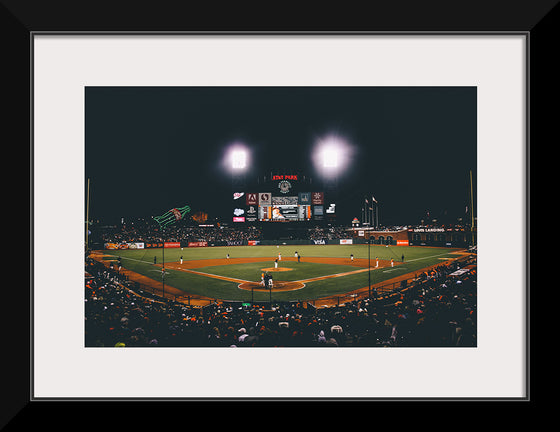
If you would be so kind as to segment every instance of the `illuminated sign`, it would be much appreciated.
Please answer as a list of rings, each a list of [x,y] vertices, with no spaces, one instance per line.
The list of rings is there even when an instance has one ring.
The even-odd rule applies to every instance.
[[[258,198],[257,193],[247,193],[246,198],[246,205],[250,206],[251,205],[257,205],[258,203]]]
[[[275,180],[298,180],[298,176],[296,175],[273,175],[272,178],[273,182]]]
[[[298,195],[298,203],[303,205],[310,204],[311,202],[311,193],[309,192],[300,192]]]
[[[312,195],[312,204],[323,204],[324,199],[324,195],[323,192],[313,192]]]
[[[270,206],[272,201],[271,198],[272,198],[270,193],[259,193],[259,205],[262,206]]]

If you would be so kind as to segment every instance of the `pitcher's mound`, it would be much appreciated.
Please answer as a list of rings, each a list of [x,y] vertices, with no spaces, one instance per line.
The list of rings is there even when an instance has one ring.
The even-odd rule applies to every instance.
[[[304,288],[305,286],[304,282],[295,281],[273,281],[272,291],[289,291],[298,290]],[[245,282],[238,285],[240,289],[251,291],[251,290],[258,291],[263,291],[268,292],[269,288],[264,286],[259,282]]]
[[[263,268],[261,269],[262,271],[275,272],[291,271],[294,270],[290,268],[280,267],[276,268],[272,267],[268,268]]]

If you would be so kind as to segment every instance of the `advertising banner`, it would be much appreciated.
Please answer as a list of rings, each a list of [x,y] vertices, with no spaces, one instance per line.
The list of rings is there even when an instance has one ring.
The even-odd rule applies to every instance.
[[[246,205],[249,206],[257,206],[258,204],[258,194],[256,193],[247,193],[246,196]]]
[[[246,211],[246,221],[249,222],[253,222],[257,220],[257,207],[252,205],[248,207]]]
[[[143,249],[144,247],[144,243],[142,242],[132,242],[134,243],[128,242],[120,243],[110,242],[106,242],[108,243],[104,243],[104,248],[108,250],[113,250],[134,249]]]
[[[349,245],[353,244],[353,240],[351,239],[340,239],[340,244],[342,245],[344,244]]]
[[[303,205],[310,205],[311,203],[311,193],[309,192],[300,192],[298,195],[298,204]]]
[[[204,241],[201,241],[197,242],[190,242],[188,243],[188,247],[206,247],[208,246],[208,242]]]
[[[180,242],[164,242],[164,248],[179,248],[180,246]]]
[[[272,204],[273,206],[280,205],[297,205],[298,203],[298,197],[296,196],[273,196],[272,199]]]
[[[318,245],[325,245],[326,243],[327,242],[323,239],[314,239],[313,242],[313,244]]]
[[[322,192],[313,192],[312,195],[312,204],[320,205],[324,204],[324,193]]]
[[[251,246],[259,245],[260,244],[260,240],[248,240],[248,245]]]
[[[233,222],[245,222],[245,217],[243,216],[234,216],[233,218]]]
[[[147,248],[159,248],[163,247],[163,243],[159,242],[161,243],[146,243],[145,246]]]
[[[317,205],[313,206],[313,216],[314,220],[323,220],[324,216],[324,210],[322,205]]]
[[[233,215],[236,217],[244,216],[245,214],[245,210],[241,208],[235,208],[233,211]]]
[[[270,206],[272,203],[272,198],[271,193],[265,193],[259,193],[259,206]]]
[[[409,245],[409,241],[407,240],[398,240],[396,241],[397,245],[403,245],[407,246]]]

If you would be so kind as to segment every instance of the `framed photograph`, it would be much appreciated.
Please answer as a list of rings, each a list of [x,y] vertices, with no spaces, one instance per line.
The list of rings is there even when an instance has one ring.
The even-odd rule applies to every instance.
[[[542,76],[538,91],[551,76],[542,57],[553,34],[554,4],[513,7],[517,21],[492,22],[488,17],[475,19],[476,8],[454,29],[442,29],[429,19],[422,30],[405,29],[390,20],[377,28],[337,31],[326,29],[287,31],[220,31],[197,28],[154,31],[152,27],[113,22],[109,30],[85,23],[69,29],[52,12],[40,18],[41,7],[25,14],[19,5],[6,2],[6,39],[13,41],[14,60],[29,77],[21,95],[14,97],[14,108],[28,104],[30,180],[30,210],[29,291],[10,293],[14,302],[30,304],[9,319],[20,322],[22,310],[30,316],[18,343],[28,357],[20,359],[18,381],[3,393],[16,402],[6,415],[14,417],[23,407],[46,401],[454,401],[530,401],[529,198],[529,164],[534,80]],[[392,148],[400,157],[383,168],[385,182],[399,184],[401,192],[384,189],[384,196],[398,195],[415,180],[405,177],[419,168],[405,161],[414,150],[426,161],[417,182],[431,173],[430,160],[446,165],[446,172],[469,169],[461,161],[470,160],[470,192],[458,189],[455,193],[470,197],[462,218],[471,219],[463,250],[475,251],[474,302],[468,306],[476,311],[476,340],[468,346],[390,345],[362,346],[357,343],[327,348],[314,346],[241,348],[234,346],[108,346],[86,339],[87,319],[84,292],[84,260],[90,204],[97,211],[106,203],[119,218],[129,203],[142,201],[152,191],[158,191],[160,201],[142,204],[163,221],[169,204],[171,222],[184,218],[186,203],[197,209],[194,191],[177,196],[177,190],[214,188],[211,168],[196,181],[188,176],[189,167],[208,156],[210,147],[187,140],[189,127],[182,129],[182,153],[173,154],[160,140],[188,115],[214,114],[206,129],[209,136],[231,119],[229,133],[243,122],[230,99],[241,100],[240,109],[249,109],[252,104],[272,109],[264,100],[279,98],[278,91],[284,94],[284,114],[276,113],[275,126],[298,131],[294,111],[314,97],[323,105],[312,106],[332,121],[330,111],[355,117],[373,110],[381,117],[360,124],[381,129],[380,118],[392,121],[408,112],[406,121],[392,130],[402,138],[386,141],[385,157]],[[298,205],[298,199],[309,199],[315,190],[297,189],[299,172],[275,172],[268,179],[278,182],[277,215],[261,223],[286,227],[297,223],[324,222],[345,210],[344,201],[328,202],[328,191],[317,205]],[[248,199],[268,190],[235,190],[227,183],[229,227],[245,226],[248,216],[266,215],[267,208]],[[379,228],[374,209],[370,215],[358,206],[355,239],[340,237],[339,250],[361,242]],[[202,253],[205,240],[170,239],[163,235],[162,253],[184,256],[177,249]],[[409,230],[395,247],[413,247],[413,241],[459,241],[423,235],[429,231]],[[103,194],[90,203],[88,178],[94,171],[97,179],[109,180]],[[274,140],[255,126],[256,148],[261,153],[271,152]],[[423,230],[435,229],[444,213],[431,216],[421,201]],[[440,126],[462,131],[460,135],[446,134],[449,142],[433,148]],[[306,261],[286,248],[279,261]],[[154,129],[147,124],[158,111],[165,119]],[[418,141],[411,146],[405,128],[416,128]],[[139,146],[145,134],[152,134],[153,148]],[[324,155],[324,167],[336,166],[336,155]],[[138,185],[134,201],[123,197],[133,193],[125,177]],[[245,154],[236,154],[234,168],[245,166]],[[351,140],[376,134],[355,130]],[[249,238],[246,244],[264,248],[259,239]],[[360,144],[369,148],[385,144],[363,140]],[[131,243],[148,251],[147,239]],[[352,254],[350,265],[357,265],[363,257]],[[256,109],[249,115],[267,125]],[[378,246],[393,247],[385,235]],[[311,112],[296,114],[303,124]],[[145,152],[148,159],[137,158],[134,152]],[[286,131],[278,129],[276,135],[290,137]],[[465,114],[445,115],[465,108]],[[449,127],[449,117],[461,119]],[[396,263],[388,256],[388,271]],[[270,261],[271,273],[280,264]],[[152,190],[142,177],[157,185]],[[147,106],[152,114],[140,113]]]

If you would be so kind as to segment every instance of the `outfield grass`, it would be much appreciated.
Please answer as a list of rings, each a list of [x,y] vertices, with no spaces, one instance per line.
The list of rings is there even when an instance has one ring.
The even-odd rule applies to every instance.
[[[294,281],[357,270],[356,266],[326,264],[306,262],[306,258],[314,257],[349,258],[352,253],[356,259],[368,259],[368,245],[282,245],[278,246],[245,246],[190,248],[184,248],[129,250],[108,250],[103,252],[121,258],[123,267],[161,282],[161,267],[153,265],[155,256],[158,264],[162,264],[164,255],[166,263],[178,262],[182,255],[184,261],[207,259],[224,259],[229,252],[230,258],[264,258],[260,262],[236,264],[227,265],[207,266],[195,269],[197,271],[251,281],[259,281],[262,268],[274,266],[274,260],[280,252],[283,257],[293,257],[296,250],[302,256],[302,262],[281,260],[279,266],[290,267],[291,271],[275,273],[275,280]],[[370,245],[370,256],[374,267],[376,256],[381,260],[393,260],[400,263],[403,253],[405,262],[392,268],[371,269],[369,276],[373,285],[407,273],[418,272],[424,268],[458,256],[454,253],[459,249],[421,247]],[[234,301],[250,301],[253,294],[254,301],[266,301],[269,297],[269,293],[251,292],[239,289],[237,283],[166,268],[165,284],[192,294]],[[368,286],[368,271],[341,277],[309,282],[300,290],[274,293],[274,300],[281,301],[308,300],[333,295],[341,294]]]

